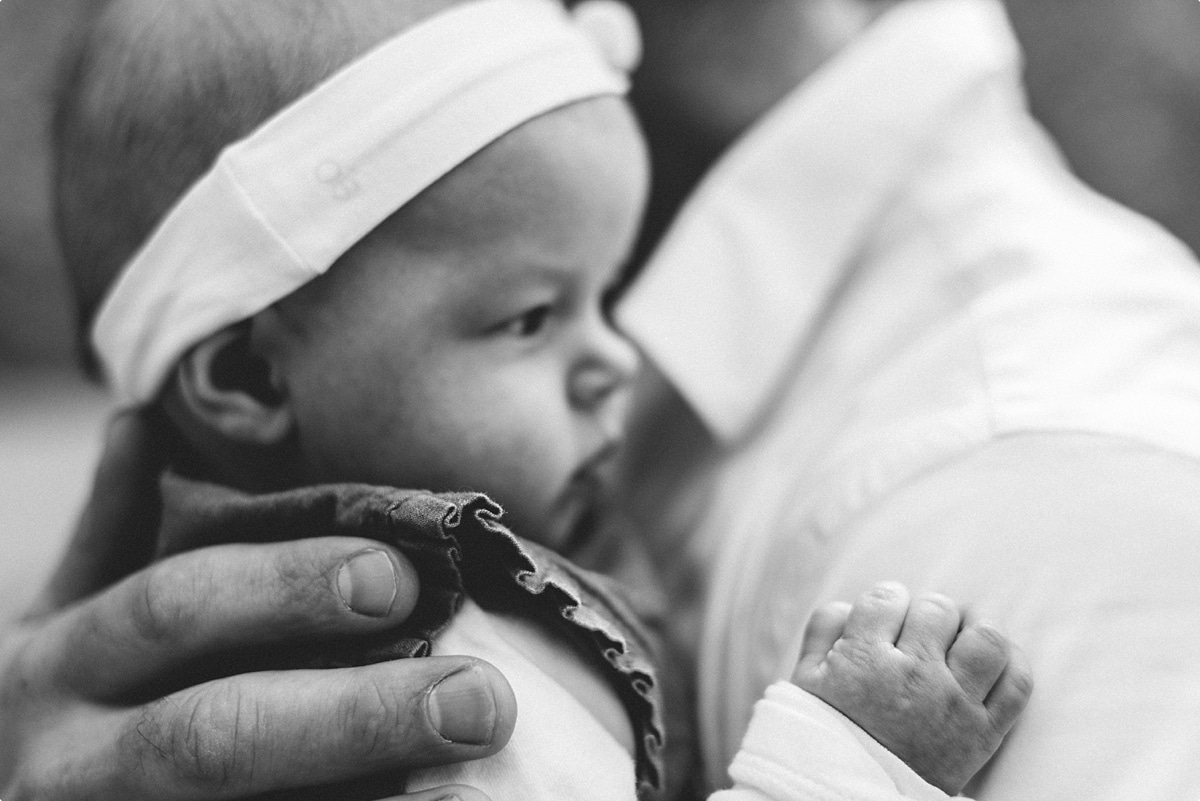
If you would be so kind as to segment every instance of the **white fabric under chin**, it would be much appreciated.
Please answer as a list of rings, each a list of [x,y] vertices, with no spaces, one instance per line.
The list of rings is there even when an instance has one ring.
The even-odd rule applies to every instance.
[[[505,748],[490,757],[463,763],[417,771],[410,775],[405,791],[411,793],[448,784],[467,784],[485,792],[495,801],[637,801],[635,761],[582,703],[509,639],[495,624],[495,617],[467,600],[448,628],[434,643],[434,655],[466,655],[482,658],[501,670],[513,689],[519,710],[514,731]],[[564,660],[577,659],[573,652],[557,643]]]

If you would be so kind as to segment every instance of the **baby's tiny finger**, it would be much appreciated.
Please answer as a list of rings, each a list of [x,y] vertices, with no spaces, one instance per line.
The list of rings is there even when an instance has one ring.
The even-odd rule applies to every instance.
[[[807,623],[801,648],[800,662],[821,662],[843,633],[851,608],[850,604],[843,602],[832,602],[822,606],[815,610]]]
[[[895,582],[881,582],[859,597],[855,602],[848,616],[843,637],[848,640],[895,643],[901,631],[909,605],[909,593],[905,586]]]
[[[943,659],[959,631],[962,619],[957,605],[946,596],[935,593],[920,595],[911,603],[896,647],[905,653],[933,660]]]
[[[961,631],[950,648],[946,658],[947,666],[964,691],[976,701],[983,702],[987,697],[1004,671],[1009,661],[1010,643],[998,630],[987,624],[967,624]]]
[[[1033,690],[1032,671],[1024,654],[1018,647],[1010,644],[1008,661],[1004,671],[993,687],[984,702],[994,724],[999,731],[1005,732],[1012,726],[1029,701]]]

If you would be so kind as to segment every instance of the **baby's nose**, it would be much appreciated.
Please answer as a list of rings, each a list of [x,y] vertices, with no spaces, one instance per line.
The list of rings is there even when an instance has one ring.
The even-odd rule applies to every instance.
[[[572,400],[576,405],[586,409],[592,409],[606,403],[612,396],[621,394],[628,389],[640,363],[640,357],[636,348],[629,339],[605,323],[589,343],[589,348],[572,376],[571,391]]]

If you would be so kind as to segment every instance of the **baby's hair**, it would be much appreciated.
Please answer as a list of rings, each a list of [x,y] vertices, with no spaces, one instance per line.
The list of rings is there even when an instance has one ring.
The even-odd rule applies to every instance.
[[[433,13],[463,0],[112,0],[81,40],[66,71],[54,122],[56,224],[74,295],[83,359],[92,366],[86,334],[108,287],[177,199],[209,169],[223,148],[247,135],[267,119],[353,59]]]

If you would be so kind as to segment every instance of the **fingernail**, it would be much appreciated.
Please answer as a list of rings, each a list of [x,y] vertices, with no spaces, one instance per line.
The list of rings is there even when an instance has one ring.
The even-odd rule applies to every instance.
[[[344,604],[353,611],[366,616],[379,618],[389,615],[398,592],[396,570],[389,556],[381,550],[371,549],[355,555],[342,564],[337,575],[337,590]]]
[[[477,667],[468,667],[446,677],[433,687],[428,697],[427,710],[432,725],[446,741],[471,745],[487,745],[492,741],[497,712],[490,685]]]

